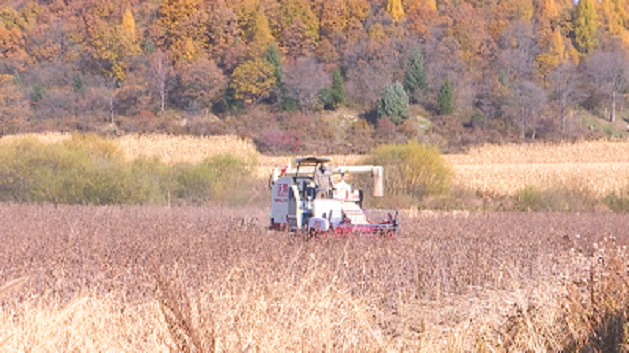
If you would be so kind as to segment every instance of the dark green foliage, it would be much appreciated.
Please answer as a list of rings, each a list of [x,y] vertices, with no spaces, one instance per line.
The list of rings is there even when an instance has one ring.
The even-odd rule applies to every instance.
[[[284,96],[280,104],[280,110],[284,112],[294,112],[298,110],[299,110],[299,102],[295,99],[291,97]]]
[[[336,68],[332,74],[332,85],[328,88],[324,89],[322,93],[323,102],[327,109],[337,109],[338,107],[346,102],[347,98],[344,85],[344,79],[340,69]]]
[[[276,81],[277,86],[281,86],[282,82],[283,74],[281,66],[281,59],[278,47],[275,43],[272,43],[267,50],[265,57],[266,61],[273,65],[274,69],[274,74]]]
[[[19,72],[15,72],[13,75],[13,81],[16,86],[21,86],[22,84],[22,80],[20,75]]]
[[[154,53],[156,48],[155,45],[155,44],[151,38],[148,38],[143,44],[143,48],[146,53],[149,54],[149,55]]]
[[[73,80],[73,82],[72,84],[74,92],[77,93],[82,91],[84,87],[84,82],[82,74],[78,74]]]
[[[404,87],[413,101],[416,102],[418,99],[418,94],[425,90],[427,87],[427,79],[425,69],[425,62],[422,54],[420,50],[416,49],[412,51],[408,68],[404,80]]]
[[[253,185],[253,167],[256,162],[254,158],[244,160],[228,155],[215,156],[195,165],[187,164],[168,166],[156,159],[141,158],[130,162],[125,160],[122,153],[114,142],[87,135],[74,137],[66,142],[47,145],[34,140],[23,140],[2,146],[0,150],[0,201],[19,202],[48,202],[56,204],[80,204],[93,205],[116,204],[140,204],[189,203],[202,204],[210,202],[233,204],[246,201]]]
[[[397,82],[395,84],[387,86],[384,89],[381,97],[377,103],[376,111],[379,118],[384,117],[389,117],[394,123],[398,124],[402,122],[402,120],[408,119],[410,115],[409,104],[409,99],[401,83]]]
[[[46,94],[46,90],[44,86],[38,83],[32,87],[31,95],[30,93],[30,98],[32,102],[37,102],[41,100]]]
[[[452,83],[448,80],[446,80],[441,87],[439,92],[438,101],[438,107],[440,115],[451,115],[455,111],[454,102],[454,89]]]

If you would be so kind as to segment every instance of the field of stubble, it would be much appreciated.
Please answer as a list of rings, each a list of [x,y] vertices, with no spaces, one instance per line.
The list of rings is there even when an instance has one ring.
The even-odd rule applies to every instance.
[[[623,343],[624,332],[608,320],[613,317],[623,324],[627,293],[626,257],[623,246],[629,239],[625,216],[609,214],[523,213],[425,213],[403,217],[403,232],[394,240],[355,238],[309,240],[266,230],[266,211],[245,209],[145,207],[97,207],[0,205],[0,351],[121,351],[128,352],[167,351],[286,352],[351,351],[553,351],[586,345],[602,349]]]

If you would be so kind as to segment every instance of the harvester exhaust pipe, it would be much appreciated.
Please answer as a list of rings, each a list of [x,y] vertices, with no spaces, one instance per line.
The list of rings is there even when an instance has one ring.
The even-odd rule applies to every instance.
[[[374,182],[373,189],[373,197],[383,197],[383,167],[381,166],[376,166],[374,167],[373,168],[373,178]]]

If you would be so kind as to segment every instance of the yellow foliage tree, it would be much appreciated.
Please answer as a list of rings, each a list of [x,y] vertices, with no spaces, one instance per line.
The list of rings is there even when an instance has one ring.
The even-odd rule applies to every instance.
[[[275,70],[272,64],[260,58],[255,58],[242,63],[236,68],[232,74],[230,87],[234,90],[234,97],[243,101],[247,104],[256,103],[269,96],[272,89],[276,85]]]
[[[319,20],[312,10],[308,1],[306,0],[292,0],[290,1],[284,1],[281,3],[280,16],[280,21],[282,29],[284,30],[293,24],[295,19],[299,18],[306,28],[306,35],[313,41],[318,40],[319,34]]]
[[[138,43],[138,39],[136,31],[136,25],[134,17],[132,12],[130,8],[127,8],[124,13],[122,18],[121,29],[121,39],[122,43],[126,50],[128,54],[134,54],[139,53],[140,49]]]
[[[258,9],[255,18],[255,23],[253,31],[252,41],[258,47],[266,49],[270,43],[274,41],[274,39],[270,29],[268,18],[262,9]]]
[[[324,0],[319,3],[318,11],[320,15],[319,18],[320,26],[329,32],[340,32],[344,30],[348,24],[350,13],[348,3],[344,0]]]
[[[382,25],[379,23],[375,23],[377,24],[372,25],[369,31],[369,38],[372,40],[379,42],[387,38],[385,34]]]
[[[160,6],[159,11],[159,17],[155,24],[159,29],[157,39],[158,46],[167,50],[174,61],[187,60],[197,51],[196,48],[205,46],[204,35],[204,24],[201,16],[203,4],[203,0],[164,0]]]
[[[405,15],[401,0],[387,0],[387,11],[392,17],[395,22],[399,22],[404,16]]]
[[[260,6],[260,0],[231,0],[224,2],[228,7],[233,10],[237,17],[240,27],[246,30],[246,35],[250,36],[254,31]]]
[[[579,0],[575,13],[574,20],[575,43],[578,50],[582,53],[589,53],[598,45],[596,35],[599,25],[599,21],[594,0]]]
[[[371,8],[370,4],[368,0],[347,0],[347,5],[349,9],[349,13],[350,19],[356,19],[360,21],[364,20],[369,16]]]
[[[538,74],[545,80],[551,72],[561,64],[567,61],[569,57],[566,47],[564,37],[558,28],[556,28],[553,33],[550,45],[547,51],[540,54],[536,57],[535,63],[537,67]]]
[[[626,20],[627,20],[625,11],[623,7],[622,0],[601,0],[599,7],[599,12],[601,19],[601,23],[604,27],[605,31],[612,35],[620,39],[624,46],[629,49],[626,45],[629,36],[625,24]]]

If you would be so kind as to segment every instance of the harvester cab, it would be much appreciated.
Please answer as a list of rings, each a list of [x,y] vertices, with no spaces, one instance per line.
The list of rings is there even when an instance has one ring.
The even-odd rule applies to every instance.
[[[284,229],[292,231],[307,230],[310,234],[329,233],[339,234],[346,233],[378,233],[393,236],[398,229],[397,212],[388,212],[386,218],[376,219],[368,216],[363,207],[363,191],[346,182],[344,176],[348,174],[371,174],[374,182],[373,197],[383,197],[383,168],[379,166],[341,166],[331,170],[332,175],[340,175],[340,181],[334,183],[330,195],[326,198],[318,197],[319,186],[315,184],[317,170],[321,164],[332,162],[331,158],[325,157],[306,157],[297,159],[295,167],[277,168],[273,170],[270,178],[271,198],[270,227],[274,229]]]

